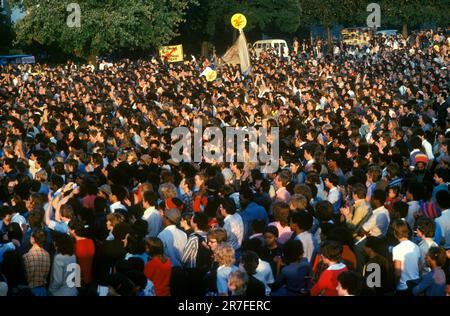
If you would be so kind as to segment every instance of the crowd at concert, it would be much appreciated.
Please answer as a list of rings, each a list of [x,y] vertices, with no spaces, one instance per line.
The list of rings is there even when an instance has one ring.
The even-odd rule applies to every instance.
[[[450,296],[450,161],[449,68],[450,36],[443,30],[415,32],[409,36],[373,37],[367,47],[347,46],[339,42],[330,52],[318,40],[309,45],[294,45],[286,59],[269,50],[257,56],[251,51],[251,71],[242,74],[239,66],[225,65],[216,58],[185,58],[185,62],[169,63],[157,58],[108,62],[101,60],[80,66],[71,61],[63,64],[8,65],[0,68],[0,295],[71,296],[250,296],[356,296],[361,295]],[[270,174],[262,173],[258,162],[204,160],[200,163],[174,160],[171,154],[173,128],[183,126],[192,129],[193,120],[200,118],[204,126],[231,127],[279,128],[279,171]],[[200,75],[208,66],[218,72],[213,82]]]

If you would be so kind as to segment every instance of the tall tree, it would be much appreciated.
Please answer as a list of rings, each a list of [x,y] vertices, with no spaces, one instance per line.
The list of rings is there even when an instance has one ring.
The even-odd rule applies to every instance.
[[[9,16],[1,6],[0,9],[0,52],[4,52],[7,53],[11,45],[13,35],[12,30],[11,24],[11,20]]]
[[[17,23],[16,28],[18,42],[29,44],[38,43],[42,45],[50,45],[58,47],[64,52],[81,57],[87,57],[91,59],[98,54],[108,54],[122,50],[131,51],[148,49],[165,44],[177,35],[177,30],[189,5],[196,0],[78,0],[81,10],[81,20],[80,27],[69,27],[66,22],[68,17],[71,12],[67,12],[67,6],[74,1],[68,0],[12,0],[13,5],[23,8],[26,13],[25,17]]]
[[[383,0],[380,2],[381,8],[382,23],[384,21],[397,26],[402,27],[403,36],[406,38],[408,33],[408,27],[420,26],[421,23],[435,22],[439,23],[441,22],[448,23],[448,14],[450,11],[450,0]]]
[[[180,28],[180,30],[186,39],[189,38],[190,40],[188,44],[193,43],[201,43],[201,53],[203,56],[207,54],[209,44],[215,41],[216,38],[223,40],[223,36],[226,31],[226,27],[227,25],[223,15],[230,11],[229,6],[229,2],[221,0],[198,0],[197,5],[193,5],[187,10],[185,21]]]

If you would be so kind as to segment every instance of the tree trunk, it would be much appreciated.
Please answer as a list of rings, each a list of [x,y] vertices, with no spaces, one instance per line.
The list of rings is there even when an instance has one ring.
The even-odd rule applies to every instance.
[[[94,64],[96,63],[97,55],[98,55],[96,51],[91,51],[91,52],[88,57],[88,62],[92,62]]]
[[[332,53],[333,51],[333,41],[332,37],[331,28],[330,26],[327,26],[327,43],[328,43],[327,47],[328,53]]]
[[[203,39],[201,46],[201,56],[203,57],[207,57],[208,53],[208,41],[204,40]]]
[[[402,34],[404,39],[406,39],[408,35],[408,26],[406,22],[404,22],[403,25]]]

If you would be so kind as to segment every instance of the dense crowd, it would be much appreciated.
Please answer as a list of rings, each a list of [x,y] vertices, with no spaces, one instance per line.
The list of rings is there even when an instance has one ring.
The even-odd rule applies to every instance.
[[[79,295],[163,296],[205,295],[259,296],[414,295],[443,296],[450,293],[450,177],[449,58],[450,36],[444,32],[414,32],[408,37],[373,37],[368,48],[339,45],[329,54],[319,40],[310,45],[295,43],[288,58],[280,58],[270,49],[258,57],[251,51],[251,72],[242,74],[238,66],[225,65],[216,58],[193,58],[181,63],[168,63],[159,59],[81,64],[70,63],[54,66],[43,64],[0,67],[1,174],[0,201],[0,295],[74,296]],[[170,137],[174,127],[185,126],[191,129],[194,118],[202,118],[203,126],[279,128],[279,170],[272,174],[261,173],[258,162],[225,162],[210,160],[199,163],[174,161],[169,153],[175,140]],[[217,70],[218,78],[210,83],[201,74],[208,67]]]

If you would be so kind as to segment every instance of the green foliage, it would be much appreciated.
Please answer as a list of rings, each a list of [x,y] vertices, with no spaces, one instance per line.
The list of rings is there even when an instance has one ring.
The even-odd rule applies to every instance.
[[[261,30],[262,32],[266,32],[274,28],[285,33],[292,33],[296,31],[300,24],[300,4],[298,0],[286,0],[282,1],[270,0],[244,0],[242,1],[236,1],[232,7],[233,12],[230,12],[226,17],[229,21],[233,13],[240,12],[247,16],[248,23],[246,29],[251,30],[255,28]]]
[[[446,14],[448,15],[450,8],[448,0],[382,0],[380,2],[382,14],[382,19],[391,24],[399,26],[403,25],[405,23],[410,26],[416,26],[422,23],[433,22],[445,22]]]
[[[0,52],[4,52],[7,53],[11,44],[13,35],[11,26],[11,22],[9,16],[5,14],[4,10],[0,6]]]
[[[81,0],[75,1],[80,5],[81,11],[81,27],[68,27],[66,23],[67,18],[70,13],[66,11],[68,3],[76,2],[72,0],[14,0],[13,4],[23,7],[27,13],[25,17],[17,23],[16,29],[18,42],[30,45],[34,43],[59,47],[62,51],[80,57],[86,57],[98,54],[107,54],[123,50],[129,51],[153,48],[167,43],[177,35],[177,30],[189,5],[195,2],[194,0]]]
[[[191,7],[186,19],[191,31],[203,33],[205,39],[212,39],[219,34],[231,29],[231,25],[230,21],[233,14],[238,13],[243,13],[247,18],[247,25],[244,31],[251,31],[256,29],[262,32],[270,31],[274,29],[284,33],[292,33],[296,31],[300,24],[300,4],[298,0],[225,0],[199,0],[199,6]]]
[[[365,1],[359,0],[323,0],[319,1],[315,0],[299,0],[301,9],[302,24],[308,26],[314,24],[318,24],[326,27],[330,27],[335,24],[353,24],[357,21],[361,21],[363,16],[367,16]]]

